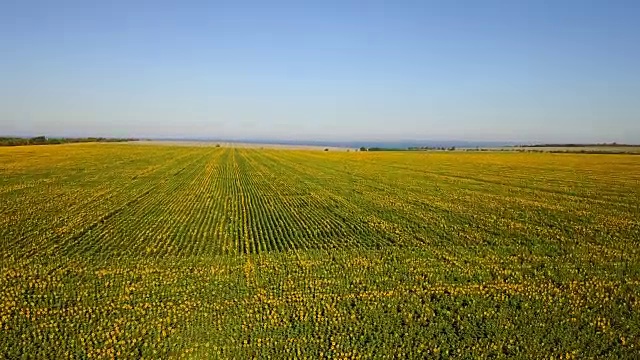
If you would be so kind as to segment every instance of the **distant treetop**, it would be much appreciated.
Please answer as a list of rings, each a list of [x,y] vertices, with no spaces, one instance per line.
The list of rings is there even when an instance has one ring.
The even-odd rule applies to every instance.
[[[97,137],[75,138],[51,138],[44,136],[38,136],[30,138],[12,137],[0,137],[0,146],[14,146],[37,145],[47,145],[71,143],[103,142],[120,142],[137,141],[140,139],[132,138],[109,138]]]

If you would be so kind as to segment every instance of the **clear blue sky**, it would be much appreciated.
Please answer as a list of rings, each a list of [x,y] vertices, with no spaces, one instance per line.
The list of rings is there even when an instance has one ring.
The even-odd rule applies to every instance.
[[[242,1],[58,1],[0,0],[0,134],[83,136],[119,136],[361,140],[432,139],[543,141],[612,141],[640,143],[640,1]]]

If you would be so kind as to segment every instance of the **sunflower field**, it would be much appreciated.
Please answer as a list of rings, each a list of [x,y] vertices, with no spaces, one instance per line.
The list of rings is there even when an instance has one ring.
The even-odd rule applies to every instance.
[[[372,358],[640,358],[640,156],[498,152],[335,152],[222,147],[115,144],[67,144],[49,146],[0,148],[0,358],[81,359],[326,358],[349,359]]]

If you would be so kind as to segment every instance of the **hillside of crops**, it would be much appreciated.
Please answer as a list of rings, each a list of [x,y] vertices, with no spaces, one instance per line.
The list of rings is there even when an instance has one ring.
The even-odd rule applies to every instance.
[[[0,358],[101,358],[105,359],[210,358],[474,358],[509,357],[554,358],[636,358],[640,352],[640,156],[494,152],[346,152],[117,144],[71,144],[53,146],[0,148]]]

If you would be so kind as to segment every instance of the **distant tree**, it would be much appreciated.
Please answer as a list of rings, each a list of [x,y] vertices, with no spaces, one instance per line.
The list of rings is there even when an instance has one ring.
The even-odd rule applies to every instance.
[[[220,147],[220,144],[216,144],[215,148],[216,147]]]
[[[36,144],[42,144],[46,142],[47,140],[48,139],[44,136],[38,136],[30,139],[30,142]]]
[[[139,139],[129,138],[130,139],[114,138],[91,137],[83,138],[49,138],[45,136],[37,136],[39,137],[26,138],[22,138],[0,137],[0,146],[8,146],[31,145],[50,145],[70,143],[95,142],[113,142],[136,141]]]
[[[327,148],[324,149],[325,153],[326,152],[330,150]]]
[[[362,151],[367,151],[367,148],[363,146],[362,148],[361,146],[359,150]]]

